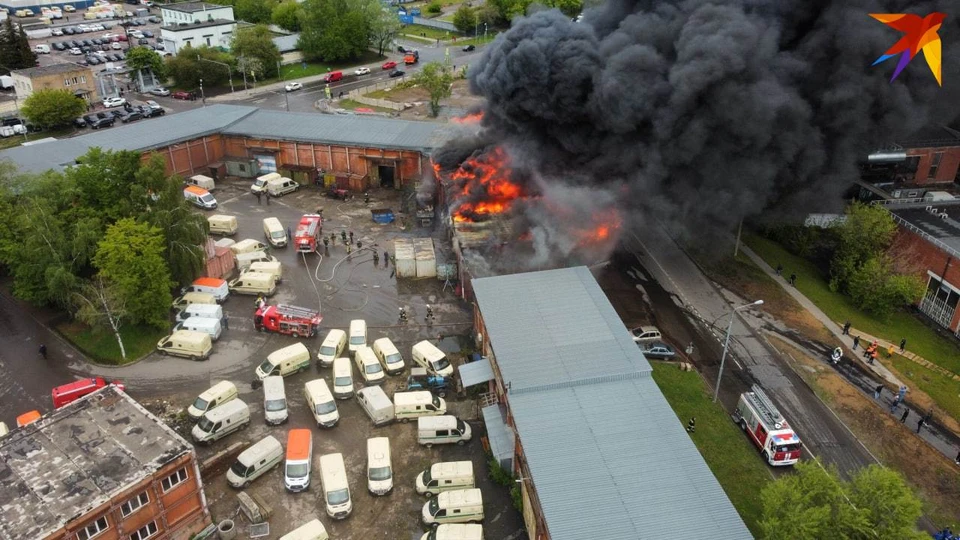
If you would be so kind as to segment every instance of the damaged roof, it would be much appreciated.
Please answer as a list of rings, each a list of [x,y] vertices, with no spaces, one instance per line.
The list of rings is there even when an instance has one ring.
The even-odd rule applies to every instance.
[[[0,539],[29,539],[45,537],[63,527],[72,520],[109,501],[112,497],[134,485],[192,449],[191,445],[122,391],[113,386],[109,386],[44,416],[35,423],[13,431],[0,441]]]

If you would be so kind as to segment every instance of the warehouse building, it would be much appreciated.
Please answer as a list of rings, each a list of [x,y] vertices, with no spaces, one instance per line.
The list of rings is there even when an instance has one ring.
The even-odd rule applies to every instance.
[[[524,520],[530,540],[631,540],[641,538],[707,538],[717,540],[753,538],[654,381],[651,368],[587,267],[578,267],[474,279],[475,307],[475,330],[486,359],[461,366],[460,373],[464,386],[486,383],[491,390],[481,401],[491,451],[499,462],[513,472],[521,488]]]
[[[0,440],[0,538],[13,540],[54,539],[103,539],[189,538],[211,523],[193,446],[115,386],[109,386],[44,416],[40,420],[12,432]]]

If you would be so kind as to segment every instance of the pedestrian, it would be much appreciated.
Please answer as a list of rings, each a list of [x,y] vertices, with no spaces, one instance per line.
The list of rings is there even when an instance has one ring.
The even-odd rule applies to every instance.
[[[352,245],[348,244],[347,246],[347,250],[348,258],[351,256],[352,250]]]
[[[790,280],[790,284],[793,286],[795,286],[796,279],[797,277],[795,273],[791,273]]]
[[[293,238],[290,226],[288,226],[287,229],[287,236],[288,240],[292,240]]]
[[[47,348],[45,344],[41,344],[39,347],[39,353],[45,361],[47,358]]]
[[[385,268],[389,266],[390,259],[388,251],[384,250],[383,255],[385,263]]]
[[[901,423],[905,423],[905,422],[909,415],[909,409],[905,409],[905,410],[900,419]]]
[[[859,336],[855,336],[853,342],[853,350],[857,350],[860,341],[860,337]]]
[[[336,237],[335,233],[331,233],[330,238],[331,245],[335,246],[336,242]]]
[[[691,417],[691,418],[688,422],[686,429],[689,432],[695,432],[695,427],[696,421],[695,417]]]
[[[269,205],[270,205],[270,203],[271,195],[269,191],[265,191],[264,194],[265,194],[266,204]]]
[[[225,314],[222,320],[222,325],[224,330],[228,330],[229,328],[229,319]]]
[[[899,399],[895,397],[891,405],[890,410],[891,413],[894,413],[899,405]]]
[[[921,417],[918,421],[917,425],[917,429],[916,433],[919,434],[922,428],[925,423],[925,418]]]
[[[373,261],[376,267],[377,266],[379,265],[379,255],[378,251],[374,250],[373,253]]]
[[[329,239],[325,236],[323,238],[323,242],[325,249],[325,251],[328,247],[329,243]]]
[[[255,194],[256,197],[259,205],[262,205],[262,192],[258,191],[256,191]]]
[[[871,354],[871,355],[868,361],[869,364],[873,365],[876,359],[877,359],[878,353],[875,349]]]
[[[849,335],[849,330],[852,324],[848,321],[843,325],[843,329],[842,334],[845,335]]]
[[[887,357],[888,357],[892,358],[893,354],[894,354],[895,348],[893,344],[892,344],[888,347],[887,352]]]
[[[957,465],[960,465],[960,452],[959,450],[956,458],[955,461]]]
[[[881,385],[878,385],[875,389],[874,397],[879,400],[883,387],[882,383]]]
[[[899,349],[900,353],[903,353],[904,352],[907,341],[906,338],[902,338],[900,342],[900,346]]]
[[[349,234],[349,240],[352,245],[354,241],[354,235],[353,231],[350,231]]]
[[[359,239],[356,244],[357,244],[357,248],[358,250],[362,248],[362,243]]]
[[[777,276],[781,276],[782,275],[783,267],[781,263],[778,263],[777,267],[776,268],[776,274]]]
[[[906,392],[907,394],[908,389],[905,385],[901,385],[898,391],[898,398],[900,401],[904,400],[905,396]]]
[[[347,246],[347,236],[346,231],[341,231],[341,238],[345,246],[346,244]]]

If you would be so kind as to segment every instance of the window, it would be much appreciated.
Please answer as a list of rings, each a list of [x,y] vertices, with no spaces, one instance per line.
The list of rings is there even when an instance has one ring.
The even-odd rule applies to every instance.
[[[78,79],[79,78],[75,77],[74,76],[72,80],[74,84],[77,84],[78,80]]]
[[[161,485],[164,492],[168,491],[177,485],[185,481],[188,477],[187,473],[185,468],[182,468],[162,480]]]
[[[942,151],[937,153],[933,154],[929,171],[928,175],[928,179],[935,179],[936,175],[943,156]]]
[[[157,533],[157,526],[155,521],[152,521],[139,529],[134,533],[129,536],[130,540],[144,540],[153,536]]]
[[[148,503],[149,503],[149,498],[148,493],[145,491],[123,503],[120,508],[122,516],[125,518]]]
[[[71,81],[69,79],[65,79],[64,84],[65,86],[69,86],[71,85]]]
[[[99,518],[78,532],[77,535],[78,540],[88,540],[98,535],[107,529],[109,526],[106,516],[104,516]]]
[[[80,82],[83,83],[87,82],[85,80],[85,76],[81,76],[80,78]]]

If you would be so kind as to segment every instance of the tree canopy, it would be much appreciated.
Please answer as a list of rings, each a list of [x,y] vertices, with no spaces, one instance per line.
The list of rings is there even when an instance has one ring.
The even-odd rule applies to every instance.
[[[68,125],[86,111],[86,102],[66,89],[43,89],[33,92],[24,102],[20,112],[33,124],[45,129]]]
[[[272,40],[272,35],[266,25],[259,25],[252,27],[238,29],[234,35],[231,47],[232,54],[236,57],[258,58],[260,66],[257,76],[261,78],[279,75],[278,70],[279,63],[282,57],[276,45]]]
[[[432,62],[423,66],[420,72],[415,74],[412,79],[415,83],[428,91],[430,99],[430,114],[435,117],[439,114],[440,106],[440,100],[450,96],[452,92],[453,74],[446,66],[438,62]]]
[[[168,73],[174,80],[178,86],[189,89],[197,88],[201,78],[209,86],[217,86],[227,82],[232,69],[207,61],[200,61],[199,58],[216,62],[230,66],[234,66],[234,59],[231,54],[206,46],[199,47],[182,47],[175,56],[167,58],[166,65]]]
[[[462,33],[471,33],[475,32],[478,19],[474,9],[465,3],[464,2],[457,10],[454,15],[453,22],[454,26]]]
[[[275,0],[235,0],[234,9],[236,19],[247,22],[256,24],[267,23],[271,23],[271,14],[276,5]]]
[[[294,0],[286,0],[274,6],[271,16],[271,21],[276,25],[291,32],[299,32],[301,28],[301,19],[303,16],[303,10],[300,4]]]
[[[301,4],[305,15],[300,23],[302,28],[299,45],[306,58],[333,62],[357,58],[366,51],[370,41],[372,23],[382,9],[376,0],[306,0]]]
[[[142,71],[147,70],[153,73],[158,82],[167,79],[166,66],[162,57],[155,51],[146,47],[133,47],[127,52],[126,59],[126,63],[127,67],[136,71]]]
[[[11,70],[31,68],[36,65],[37,58],[31,47],[28,39],[22,28],[18,29],[13,27],[12,17],[6,18],[0,31],[0,74],[9,74]]]

